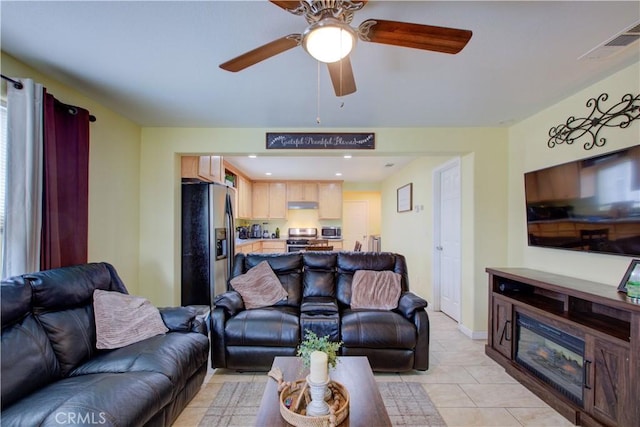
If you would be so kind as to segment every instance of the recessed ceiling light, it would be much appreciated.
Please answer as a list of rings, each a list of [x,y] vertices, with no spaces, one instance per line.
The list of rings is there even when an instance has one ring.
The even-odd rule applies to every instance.
[[[336,172],[335,175],[338,176],[342,176],[342,173],[340,172]]]
[[[343,156],[345,159],[349,159],[353,157],[351,156],[353,155],[347,154]]]
[[[273,174],[270,172],[266,172],[265,175],[270,176]]]
[[[250,158],[255,158],[258,156],[254,154],[251,154],[247,156]]]

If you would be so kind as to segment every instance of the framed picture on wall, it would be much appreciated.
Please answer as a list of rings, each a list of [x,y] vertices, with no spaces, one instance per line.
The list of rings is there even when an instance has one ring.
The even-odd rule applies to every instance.
[[[413,208],[412,203],[413,205],[412,196],[412,182],[397,189],[397,212],[404,212],[411,211]]]

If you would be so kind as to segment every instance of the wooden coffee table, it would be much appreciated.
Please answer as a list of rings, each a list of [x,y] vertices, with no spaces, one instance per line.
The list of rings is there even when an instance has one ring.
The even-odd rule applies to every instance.
[[[330,369],[330,378],[345,386],[349,392],[350,400],[349,415],[340,426],[384,427],[392,425],[390,420],[367,358],[363,356],[340,356],[335,369]],[[256,418],[255,425],[267,427],[290,426],[281,416],[276,382],[269,377]],[[305,377],[309,371],[301,372],[302,363],[299,357],[276,357],[272,366],[280,368],[286,381],[294,381]]]

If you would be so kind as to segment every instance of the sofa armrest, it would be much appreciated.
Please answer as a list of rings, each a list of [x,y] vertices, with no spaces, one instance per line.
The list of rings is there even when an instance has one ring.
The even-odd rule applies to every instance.
[[[185,306],[187,307],[164,307],[158,308],[163,321],[170,332],[198,332],[206,335],[208,328],[207,328],[205,316],[199,315],[197,310],[193,307]]]
[[[399,300],[397,310],[401,312],[406,319],[412,319],[416,311],[421,310],[426,308],[428,304],[427,301],[411,292],[404,292],[401,296]]]
[[[223,308],[228,316],[234,316],[240,311],[244,310],[244,303],[239,293],[235,291],[228,291],[215,297],[214,302],[215,306]]]
[[[226,355],[226,341],[225,330],[226,322],[229,317],[225,308],[215,307],[212,313],[211,320],[211,359],[213,368],[227,368]]]

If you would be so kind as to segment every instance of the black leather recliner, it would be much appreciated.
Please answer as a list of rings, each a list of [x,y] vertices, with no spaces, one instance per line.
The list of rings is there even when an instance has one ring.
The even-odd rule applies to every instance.
[[[114,350],[97,350],[93,302],[93,290],[98,289],[128,293],[113,267],[105,262],[49,270],[6,279],[1,284],[2,332],[1,362],[2,426],[96,425],[109,426],[170,426],[201,387],[207,370],[209,347],[206,324],[198,317],[195,309],[188,307],[161,308],[160,312],[169,332]]]
[[[267,261],[288,293],[288,299],[269,307],[246,310],[239,294],[228,284],[228,291],[215,297],[215,307],[211,318],[212,358],[214,367],[251,371],[261,371],[270,369],[275,356],[294,356],[306,330],[310,329],[320,336],[329,335],[333,341],[342,341],[341,354],[347,356],[367,356],[374,371],[391,372],[429,369],[429,320],[426,310],[427,302],[409,291],[406,263],[404,256],[387,252],[299,252],[283,254],[236,254],[232,278],[244,273],[264,260]],[[350,309],[352,275],[358,270],[393,271],[400,274],[402,291],[398,307],[392,311],[380,310]]]

